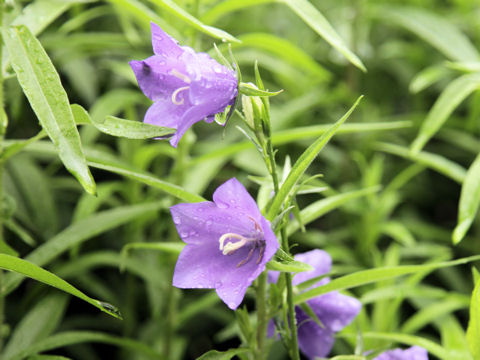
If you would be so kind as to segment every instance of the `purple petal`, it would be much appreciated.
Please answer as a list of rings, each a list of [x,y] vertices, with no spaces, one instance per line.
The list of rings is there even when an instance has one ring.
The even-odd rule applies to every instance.
[[[223,202],[205,202],[189,204],[177,204],[170,208],[174,222],[181,238],[187,245],[182,251],[176,265],[173,281],[174,286],[182,288],[215,288],[220,298],[232,309],[236,309],[243,299],[247,289],[265,268],[266,264],[278,249],[279,245],[268,221],[262,217],[258,208],[244,187],[235,179],[230,179],[218,188],[214,195],[215,200],[221,199],[229,201],[226,207]],[[254,247],[255,242],[250,243],[234,252],[225,256],[219,248],[219,240],[221,236],[228,233],[234,233],[247,238],[256,238],[263,233],[263,237],[258,241],[264,241],[265,249],[262,256],[259,249]],[[230,199],[236,200],[235,204],[231,203]]]
[[[210,113],[211,105],[207,104],[203,104],[188,108],[188,109],[184,114],[177,127],[177,131],[171,139],[170,143],[173,147],[177,147],[178,143],[185,133],[193,124],[202,120],[206,118]]]
[[[315,249],[310,251],[303,253],[295,255],[295,260],[303,262],[310,265],[315,269],[310,271],[297,273],[294,277],[292,283],[293,285],[297,285],[303,282],[314,278],[320,276],[324,275],[330,272],[332,261],[330,256],[326,251]]]
[[[357,299],[343,295],[337,292],[331,292],[324,295],[318,296],[306,302],[311,308],[325,327],[335,332],[342,330],[346,326],[357,316],[361,308],[361,304]]]
[[[188,83],[184,81],[188,80],[185,74],[185,69],[183,64],[177,60],[154,55],[142,61],[132,61],[129,63],[136,76],[139,86],[144,94],[153,101],[164,98],[171,99],[174,91],[180,88],[188,86]],[[190,97],[185,95],[188,91],[181,93],[185,97],[184,102],[190,104]]]
[[[144,122],[152,125],[168,127],[172,128],[176,128],[180,119],[182,118],[188,107],[187,105],[174,105],[171,101],[167,100],[157,100],[154,104],[150,106],[145,115]]]
[[[428,354],[426,350],[418,346],[414,346],[405,350],[397,349],[391,350],[383,353],[375,358],[374,360],[428,360]]]
[[[334,344],[334,333],[331,329],[321,327],[312,319],[298,307],[296,307],[296,315],[298,326],[298,341],[300,350],[310,359],[313,360],[317,357],[323,357],[327,356]]]
[[[262,217],[257,205],[254,200],[245,188],[236,178],[232,178],[217,188],[213,195],[213,200],[219,208],[230,208],[243,213],[247,214],[257,220],[258,220]]]
[[[155,23],[151,22],[152,46],[155,54],[160,55],[168,56],[179,57],[183,52],[182,48],[178,45],[176,41],[166,33]]]

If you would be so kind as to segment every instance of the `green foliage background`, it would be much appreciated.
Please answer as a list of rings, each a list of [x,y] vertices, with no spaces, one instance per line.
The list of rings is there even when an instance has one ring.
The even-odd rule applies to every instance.
[[[1,359],[193,359],[212,349],[223,350],[239,347],[245,339],[239,324],[246,321],[244,312],[233,313],[211,291],[191,290],[181,291],[170,286],[180,242],[167,209],[174,203],[207,200],[217,186],[234,175],[265,205],[272,188],[260,154],[235,126],[242,123],[237,114],[224,127],[200,122],[188,131],[177,151],[166,142],[144,139],[168,133],[168,129],[153,129],[139,125],[150,102],[139,90],[127,61],[151,56],[150,21],[154,21],[183,44],[216,56],[213,41],[226,56],[229,50],[222,38],[231,40],[232,50],[242,70],[243,81],[254,81],[253,62],[257,61],[267,90],[285,90],[271,100],[273,144],[279,149],[276,158],[286,174],[301,154],[350,108],[361,94],[365,98],[299,180],[309,180],[296,195],[300,214],[287,225],[294,253],[321,247],[333,257],[332,287],[345,290],[362,301],[364,309],[355,322],[339,334],[332,355],[353,354],[360,360],[366,350],[382,351],[396,346],[419,345],[428,349],[432,359],[480,359],[479,276],[472,276],[473,258],[452,263],[448,261],[480,254],[480,92],[480,4],[474,0],[276,0],[97,0],[0,0],[3,10],[2,76],[5,113],[0,114],[2,129],[8,118],[8,127],[1,147],[3,237],[0,242],[0,268],[8,270],[1,275]],[[269,359],[287,358],[280,342],[273,344]],[[25,278],[22,274],[62,289],[73,296]],[[247,309],[254,310],[253,291],[246,296]],[[110,314],[101,313],[87,302]]]

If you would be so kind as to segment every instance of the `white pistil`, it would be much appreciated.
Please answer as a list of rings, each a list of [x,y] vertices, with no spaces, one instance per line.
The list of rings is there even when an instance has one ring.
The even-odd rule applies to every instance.
[[[176,89],[172,94],[171,99],[173,104],[178,105],[183,105],[184,103],[184,98],[183,98],[179,101],[177,98],[178,94],[183,91],[187,90],[191,87],[187,86],[186,86]]]
[[[188,84],[192,83],[191,82],[191,79],[186,75],[181,73],[175,69],[172,69],[170,72],[170,74],[174,76]]]
[[[227,233],[222,235],[219,239],[219,250],[221,250],[223,254],[223,255],[227,255],[231,254],[242,247],[250,241],[253,241],[250,239],[248,239],[238,234],[232,233]],[[231,238],[240,240],[239,241],[234,243],[230,242],[229,242],[225,244],[226,239],[233,239]]]

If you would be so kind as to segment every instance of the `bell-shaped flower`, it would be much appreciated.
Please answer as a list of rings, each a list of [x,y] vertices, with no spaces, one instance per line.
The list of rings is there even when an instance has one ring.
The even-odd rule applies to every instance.
[[[181,238],[186,244],[177,261],[173,278],[173,285],[180,288],[200,288],[215,289],[218,296],[234,311],[242,301],[247,289],[258,276],[265,270],[266,264],[273,256],[278,249],[279,245],[268,221],[264,218],[255,202],[240,182],[234,177],[217,188],[213,195],[213,202],[185,203],[175,205],[170,208],[174,223]]]
[[[418,346],[414,346],[404,350],[400,349],[396,349],[385,352],[374,358],[374,360],[428,360],[428,355],[427,351],[423,348]]]
[[[157,24],[151,22],[152,42],[154,55],[144,60],[138,61],[133,61],[129,63],[136,76],[139,85],[144,94],[154,102],[145,115],[144,122],[155,125],[173,128],[177,130],[170,140],[171,145],[175,147],[188,128],[198,121],[204,120],[208,122],[212,122],[216,113],[223,112],[227,106],[233,105],[238,92],[237,87],[238,82],[235,73],[213,59],[207,53],[197,53],[189,47],[178,45],[177,41],[164,32]]]
[[[306,303],[315,314],[320,322],[321,325],[303,311],[300,306],[296,306],[295,309],[298,333],[298,341],[300,350],[310,359],[322,358],[328,355],[334,343],[334,337],[335,333],[341,330],[351,322],[358,314],[361,308],[361,304],[357,299],[335,292],[330,292],[306,301]],[[303,262],[312,266],[313,270],[306,272],[297,273],[293,278],[292,283],[294,286],[315,278],[326,274],[330,272],[332,261],[330,255],[324,251],[318,249],[314,249],[305,253],[295,255],[295,260]],[[279,276],[278,272],[269,272],[269,281],[276,282]],[[311,287],[323,285],[329,282],[329,278],[324,277]],[[273,323],[269,327],[269,334],[273,335]]]

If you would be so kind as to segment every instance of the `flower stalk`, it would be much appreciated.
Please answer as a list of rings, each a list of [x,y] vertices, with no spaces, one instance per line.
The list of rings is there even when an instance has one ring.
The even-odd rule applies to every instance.
[[[270,105],[268,97],[261,97],[261,107],[256,106],[258,102],[252,100],[254,128],[257,139],[263,151],[264,160],[273,182],[274,193],[277,194],[280,187],[277,171],[275,157],[275,151],[271,139]],[[292,274],[285,272],[287,295],[287,310],[289,322],[289,327],[290,348],[291,358],[295,360],[300,360],[295,311],[295,306],[293,300]],[[258,319],[257,338],[257,351],[264,352],[262,347],[266,336],[266,325],[268,321],[268,316],[262,312],[265,307],[266,298],[264,293],[267,289],[262,289],[259,284],[257,291],[257,315]],[[289,253],[289,247],[288,238],[285,226],[281,229],[281,244],[284,251]],[[255,70],[257,83],[259,91],[265,91],[264,87],[260,77],[257,64],[256,63]]]
[[[3,74],[2,51],[3,45],[2,32],[3,26],[4,0],[0,0],[0,244],[4,243],[3,228],[4,215],[3,196],[4,198],[3,189],[3,173],[4,165],[3,156],[4,137],[7,125],[7,119],[4,107]],[[3,334],[4,312],[4,296],[2,291],[1,291],[3,283],[3,271],[0,269],[0,354],[3,347]]]

